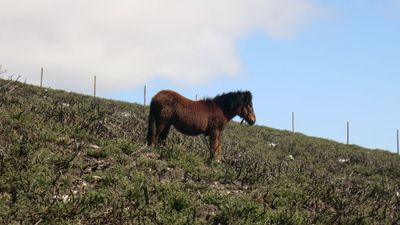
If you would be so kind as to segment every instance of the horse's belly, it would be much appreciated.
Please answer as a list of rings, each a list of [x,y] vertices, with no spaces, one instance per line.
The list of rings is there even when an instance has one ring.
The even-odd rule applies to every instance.
[[[178,119],[174,121],[173,126],[180,132],[187,135],[198,135],[204,133],[206,133],[207,129],[207,122],[206,118],[202,118],[200,115],[190,114],[192,115],[187,115],[184,119],[182,118],[178,118]]]
[[[194,136],[199,135],[203,133],[204,133],[204,131],[197,129],[192,129],[187,127],[183,127],[174,125],[175,129],[182,133],[186,135],[190,135]]]

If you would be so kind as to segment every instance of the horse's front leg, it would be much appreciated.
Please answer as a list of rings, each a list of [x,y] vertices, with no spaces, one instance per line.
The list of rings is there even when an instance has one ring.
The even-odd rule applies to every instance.
[[[216,158],[218,162],[220,162],[222,157],[221,154],[220,134],[220,132],[218,131],[214,131],[216,132],[212,132],[210,136],[210,159]]]

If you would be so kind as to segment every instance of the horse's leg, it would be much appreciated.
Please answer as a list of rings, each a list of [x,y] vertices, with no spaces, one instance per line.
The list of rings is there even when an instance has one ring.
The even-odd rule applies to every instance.
[[[166,138],[166,134],[164,134],[166,132],[165,129],[170,127],[169,126],[169,125],[162,121],[157,121],[156,123],[156,127],[155,138],[158,142],[158,145],[162,145],[163,143],[162,144],[163,133],[165,136]]]
[[[216,153],[217,161],[220,162],[221,162],[222,158],[222,154],[221,143],[220,139],[221,137],[221,133],[218,133],[217,141],[216,146],[217,144],[216,149]]]
[[[215,145],[217,146],[215,146],[216,150],[215,148],[216,157],[218,162],[221,162],[222,158],[221,144],[220,140],[221,134],[219,131],[217,136]]]
[[[159,135],[158,140],[161,145],[164,145],[165,143],[165,141],[168,135],[171,125],[165,125],[164,129],[163,129]]]
[[[154,143],[156,139],[156,120],[154,111],[154,107],[150,107],[150,109],[148,121],[148,125],[147,138],[147,144],[148,146],[152,146]]]
[[[220,132],[218,131],[214,131],[216,132],[212,132],[210,136],[210,159],[213,159],[215,156],[216,158],[219,163],[221,159],[220,140]]]

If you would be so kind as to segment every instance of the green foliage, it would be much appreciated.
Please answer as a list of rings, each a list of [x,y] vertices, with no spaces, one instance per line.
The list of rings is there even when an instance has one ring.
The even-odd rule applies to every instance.
[[[184,137],[172,129],[166,145],[162,147],[145,147],[148,108],[139,105],[90,97],[62,91],[43,89],[10,80],[0,80],[0,224],[400,224],[400,156],[383,151],[365,149],[354,145],[344,145],[331,141],[258,126],[250,127],[231,122],[223,134],[222,142],[224,163],[208,162],[208,140],[203,137]]]

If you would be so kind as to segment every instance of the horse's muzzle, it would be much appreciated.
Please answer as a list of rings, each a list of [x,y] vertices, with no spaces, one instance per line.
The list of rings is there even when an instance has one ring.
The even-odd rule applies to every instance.
[[[250,120],[246,121],[249,125],[254,125],[256,121],[254,120]]]
[[[252,119],[242,118],[242,120],[240,124],[243,124],[244,120],[245,121],[250,125],[254,125],[256,121],[255,117],[254,119]]]
[[[249,125],[254,125],[256,121],[256,115],[253,113],[251,113],[247,121]]]

